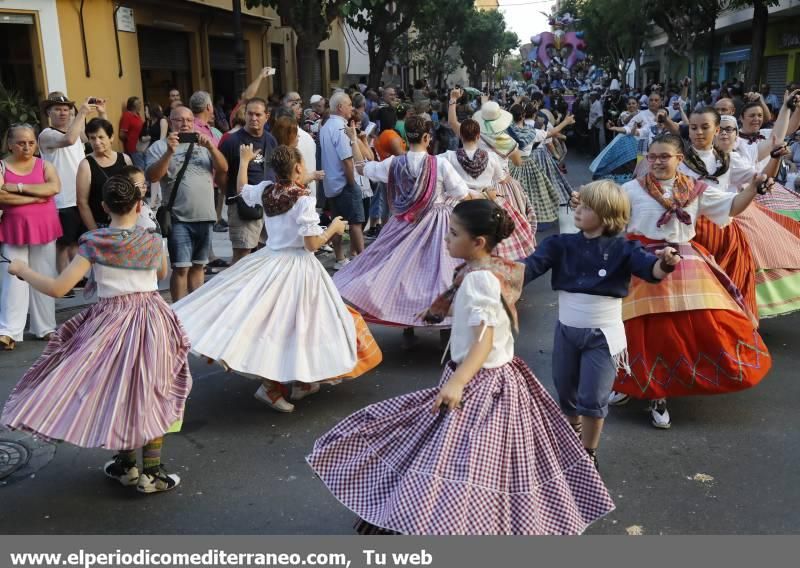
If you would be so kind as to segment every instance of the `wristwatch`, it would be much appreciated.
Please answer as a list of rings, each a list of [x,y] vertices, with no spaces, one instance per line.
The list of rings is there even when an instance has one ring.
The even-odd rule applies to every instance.
[[[20,194],[23,193],[23,183],[21,182],[16,183],[17,189]]]

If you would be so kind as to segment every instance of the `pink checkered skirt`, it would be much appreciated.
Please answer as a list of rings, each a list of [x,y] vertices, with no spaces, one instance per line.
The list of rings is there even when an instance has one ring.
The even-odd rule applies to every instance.
[[[535,232],[532,228],[527,218],[515,209],[509,202],[502,198],[498,197],[497,202],[510,216],[514,221],[515,227],[511,235],[496,246],[493,252],[496,255],[508,260],[515,261],[525,258],[532,254],[535,250],[536,241],[535,238]]]
[[[380,529],[406,534],[455,535],[557,535],[582,533],[588,525],[615,509],[611,497],[571,427],[563,418],[558,407],[521,359],[517,358],[497,369],[482,369],[466,386],[460,410],[431,414],[439,388],[426,389],[374,404],[354,413],[318,439],[307,461],[335,496],[368,523]],[[455,367],[451,362],[445,369],[440,385],[450,378]]]

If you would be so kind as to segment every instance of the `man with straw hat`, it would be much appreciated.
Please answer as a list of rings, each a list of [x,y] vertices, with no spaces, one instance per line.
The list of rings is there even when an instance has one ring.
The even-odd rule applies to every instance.
[[[78,239],[84,230],[78,210],[76,196],[76,177],[79,163],[85,157],[84,144],[87,140],[84,131],[87,116],[95,111],[102,118],[106,118],[105,101],[91,96],[77,110],[74,102],[60,91],[53,91],[39,106],[48,117],[50,126],[43,129],[38,138],[38,142],[42,158],[53,164],[61,182],[61,192],[55,196],[55,200],[64,235],[57,240],[57,268],[60,273],[71,261],[77,252]]]

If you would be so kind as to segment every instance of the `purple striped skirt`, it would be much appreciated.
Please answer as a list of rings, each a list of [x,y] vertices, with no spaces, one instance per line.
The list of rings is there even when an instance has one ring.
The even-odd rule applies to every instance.
[[[177,317],[157,291],[105,298],[60,326],[40,357],[17,384],[6,403],[0,422],[11,428],[25,430],[48,440],[62,440],[81,447],[120,450],[137,448],[162,435],[183,418],[185,402],[191,389],[192,381],[187,361],[190,344]]]
[[[434,205],[424,217],[415,223],[410,223],[393,216],[381,231],[375,242],[334,275],[333,280],[343,299],[362,313],[368,322],[402,326],[422,326],[426,325],[415,316],[432,305],[430,304],[451,285],[454,269],[464,261],[451,257],[447,251],[444,239],[449,227],[449,219],[455,203],[440,203]],[[449,327],[451,318],[447,318],[440,326]]]
[[[351,415],[317,440],[307,461],[338,500],[375,528],[406,534],[465,535],[501,535],[579,534],[591,523],[614,509],[614,504],[586,452],[556,404],[522,360],[518,358],[496,369],[482,369],[466,386],[460,411],[431,413],[439,388],[430,388],[373,404]],[[441,385],[450,378],[455,367],[451,362],[443,372]]]

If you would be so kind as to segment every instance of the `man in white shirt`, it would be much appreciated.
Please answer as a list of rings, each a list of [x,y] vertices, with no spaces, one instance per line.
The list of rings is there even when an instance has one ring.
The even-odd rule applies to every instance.
[[[314,173],[317,169],[317,146],[313,138],[307,131],[302,128],[303,109],[302,102],[302,97],[296,92],[288,92],[281,100],[282,106],[291,111],[298,122],[298,140],[297,145],[302,155],[305,167],[307,173]],[[317,185],[316,180],[312,180],[306,185],[313,196],[317,196]]]
[[[622,129],[616,131],[623,131],[627,134],[632,134],[637,128],[640,144],[640,150],[643,147],[645,151],[652,139],[663,127],[659,125],[657,116],[662,106],[662,96],[658,93],[653,91],[648,98],[648,108],[637,113]]]
[[[106,118],[104,101],[93,97],[86,100],[77,111],[73,119],[74,103],[61,92],[56,91],[49,94],[47,99],[41,103],[41,109],[48,115],[50,126],[40,132],[38,143],[42,158],[53,164],[61,183],[61,192],[55,196],[55,202],[58,209],[63,235],[57,241],[57,268],[59,273],[64,270],[77,253],[78,239],[85,230],[78,212],[76,197],[76,180],[78,165],[85,158],[84,144],[87,140],[84,131],[87,116],[96,111],[101,118]]]

